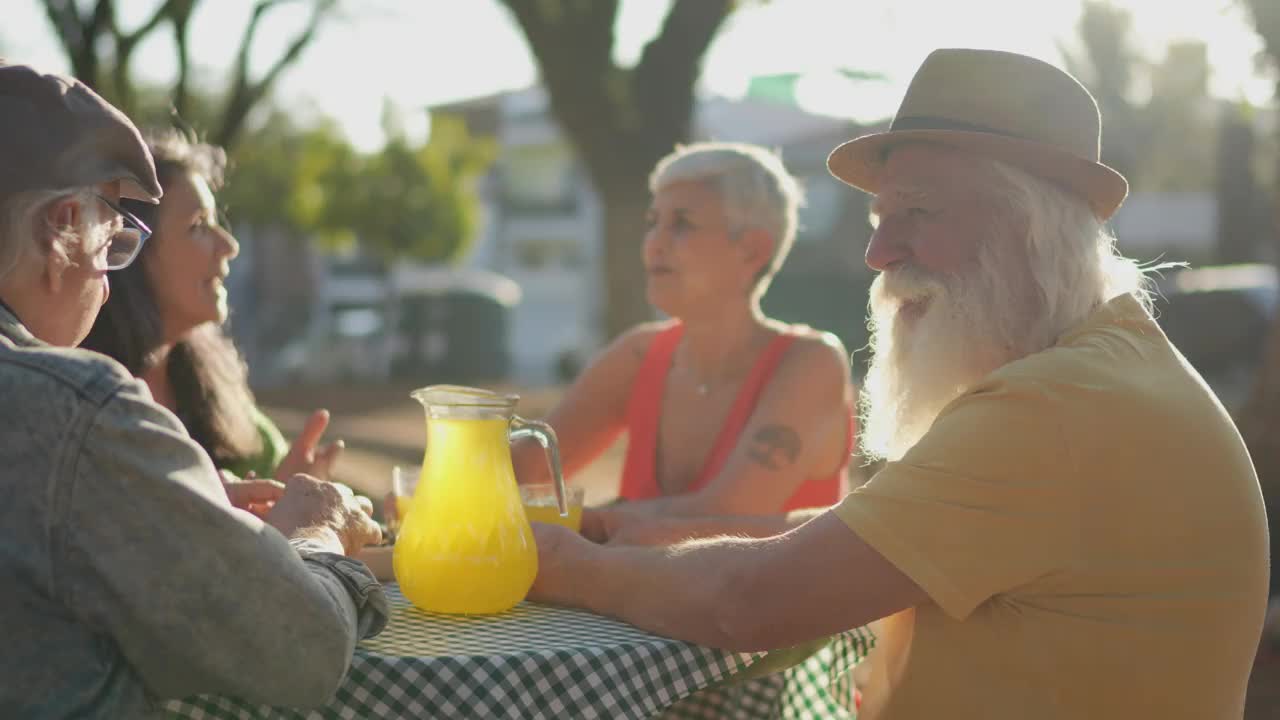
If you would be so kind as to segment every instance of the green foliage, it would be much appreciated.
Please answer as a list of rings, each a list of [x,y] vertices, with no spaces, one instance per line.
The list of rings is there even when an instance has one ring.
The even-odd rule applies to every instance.
[[[350,201],[335,205],[336,215],[332,221],[355,230],[367,252],[387,259],[405,257],[431,262],[457,259],[474,234],[480,213],[473,183],[494,159],[494,148],[491,142],[473,141],[461,119],[442,115],[433,118],[430,139],[416,148],[404,136],[393,136],[382,151],[362,160],[349,187]]]
[[[1246,5],[1254,22],[1254,26],[1263,43],[1263,50],[1260,54],[1259,64],[1271,68],[1277,83],[1275,97],[1275,102],[1280,103],[1280,4],[1272,0],[1246,0]],[[1260,175],[1271,184],[1273,190],[1277,195],[1277,218],[1280,222],[1280,124],[1277,124],[1274,135],[1262,141],[1270,144],[1270,156],[1273,160],[1271,166]]]
[[[1133,98],[1133,86],[1141,61],[1132,39],[1132,19],[1129,13],[1103,0],[1085,0],[1077,28],[1082,52],[1075,55],[1061,48],[1067,69],[1089,89],[1097,101],[1103,122],[1102,161],[1122,173],[1133,183],[1141,157],[1133,142],[1140,136],[1138,110]]]
[[[1129,101],[1136,69],[1141,58],[1132,41],[1132,18],[1130,13],[1104,0],[1085,0],[1077,29],[1083,49],[1083,56],[1066,56],[1067,68],[1088,85],[1102,106],[1123,105]]]
[[[1216,126],[1220,119],[1215,104],[1210,101],[1209,88],[1210,67],[1205,43],[1198,41],[1180,41],[1170,45],[1163,60],[1151,69],[1150,78],[1152,93],[1146,105],[1139,109],[1138,115],[1143,132],[1135,139],[1142,154],[1134,181],[1136,188],[1157,191],[1185,191],[1210,189],[1213,185],[1214,150],[1218,138]]]
[[[386,260],[409,258],[427,262],[451,261],[459,257],[475,234],[480,208],[472,186],[492,161],[494,153],[491,143],[472,139],[459,119],[447,117],[434,118],[430,140],[417,146],[401,135],[393,136],[382,150],[366,156],[357,153],[331,122],[298,129],[279,111],[272,114],[262,128],[247,135],[234,153],[227,189],[221,194],[234,220],[257,225],[278,225],[317,237],[324,246],[341,249],[358,243],[363,250]]]
[[[1280,4],[1272,0],[1245,0],[1253,18],[1255,27],[1264,44],[1264,50],[1274,68],[1280,69]]]

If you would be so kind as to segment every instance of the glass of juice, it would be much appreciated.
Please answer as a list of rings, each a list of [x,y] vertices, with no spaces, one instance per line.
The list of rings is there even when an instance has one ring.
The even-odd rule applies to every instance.
[[[577,532],[580,530],[584,497],[585,493],[583,488],[566,484],[566,490],[568,494],[566,498],[569,511],[568,517],[561,517],[558,509],[554,484],[549,483],[542,484],[523,484],[519,486],[522,501],[528,520],[565,526]]]
[[[393,467],[392,474],[392,496],[394,500],[394,504],[386,508],[385,523],[392,534],[397,533],[407,511],[409,503],[412,499],[421,474],[421,466],[402,467],[398,465]]]

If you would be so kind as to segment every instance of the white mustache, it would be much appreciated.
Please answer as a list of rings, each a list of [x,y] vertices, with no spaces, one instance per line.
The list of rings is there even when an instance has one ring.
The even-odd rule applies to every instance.
[[[895,305],[922,300],[945,294],[948,290],[948,284],[936,276],[914,266],[908,266],[899,269],[884,271],[874,281],[871,289],[873,300],[879,303],[889,303]]]

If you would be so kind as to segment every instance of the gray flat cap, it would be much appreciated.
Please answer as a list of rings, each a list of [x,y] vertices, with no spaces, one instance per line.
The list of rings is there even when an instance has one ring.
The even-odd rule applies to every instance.
[[[162,194],[151,156],[136,126],[121,112],[80,81],[61,75],[41,72],[29,66],[11,63],[0,57],[0,205],[17,193],[38,190],[53,190],[121,181],[121,196],[155,203]]]

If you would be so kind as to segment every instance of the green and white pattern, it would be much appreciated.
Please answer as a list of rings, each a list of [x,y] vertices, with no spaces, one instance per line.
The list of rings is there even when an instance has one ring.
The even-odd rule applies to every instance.
[[[807,718],[846,717],[827,711],[840,705],[831,695],[832,680],[842,674],[848,660],[865,652],[867,639],[857,634],[842,635],[799,666],[746,683],[734,684],[732,678],[763,655],[725,652],[656,636],[615,620],[580,611],[525,602],[501,615],[464,617],[423,612],[411,606],[393,583],[384,587],[393,612],[385,631],[358,646],[348,675],[330,704],[311,712],[257,705],[228,697],[204,695],[164,704],[167,717],[197,720],[343,720],[357,718],[651,718],[670,707],[677,717]],[[813,709],[808,714],[791,712],[790,708]]]
[[[469,617],[425,613],[412,607],[393,583],[385,586],[393,615],[383,633],[360,644],[347,677],[328,706],[309,712],[255,705],[224,696],[199,696],[165,704],[168,717],[215,720],[393,718],[650,718],[671,704],[748,666],[757,655],[728,653],[655,636],[625,624],[585,612],[525,603],[502,615]]]
[[[851,720],[856,717],[855,689],[851,670],[874,647],[875,637],[868,628],[862,627],[836,636],[828,641],[812,645],[771,653],[764,659],[759,660],[743,675],[752,679],[741,681],[734,677],[677,702],[662,714],[663,720],[709,720],[713,719],[756,720]],[[785,669],[760,676],[760,666],[781,667]]]

